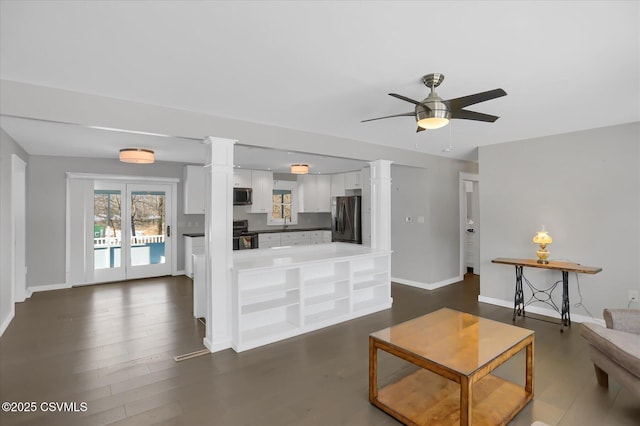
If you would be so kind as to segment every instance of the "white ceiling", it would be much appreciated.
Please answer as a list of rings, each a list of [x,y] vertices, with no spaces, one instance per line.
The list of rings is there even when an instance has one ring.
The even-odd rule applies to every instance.
[[[478,146],[625,123],[640,120],[640,10],[638,1],[388,1],[226,2],[222,1],[158,2],[1,1],[0,6],[0,78],[181,109],[462,159],[476,160]],[[364,123],[360,120],[411,111],[413,105],[388,96],[392,92],[421,100],[428,92],[420,81],[424,73],[441,72],[446,78],[437,91],[444,100],[501,87],[509,95],[468,108],[501,117],[495,124],[456,119],[446,128],[415,134],[415,122],[410,116]],[[49,149],[61,155],[113,157],[111,138],[119,138],[117,133],[50,123],[37,124],[4,117],[1,126],[31,154],[49,155]],[[139,135],[149,147],[158,150],[158,160],[189,161],[194,152],[166,153],[168,138]],[[455,150],[442,152],[451,142]],[[202,149],[194,142],[192,150]]]

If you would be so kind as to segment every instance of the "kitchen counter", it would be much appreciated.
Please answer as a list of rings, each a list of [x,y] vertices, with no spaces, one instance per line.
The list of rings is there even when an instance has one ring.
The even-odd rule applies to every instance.
[[[287,246],[263,249],[235,251],[234,256],[233,269],[245,271],[286,266],[293,266],[305,263],[309,263],[331,261],[338,259],[348,259],[353,257],[366,256],[374,254],[385,254],[389,255],[392,251],[373,249],[369,247],[356,244],[334,242],[320,245],[296,246],[295,247]]]
[[[278,227],[273,229],[259,230],[255,230],[251,229],[250,232],[255,232],[259,234],[274,233],[296,232],[315,231],[320,230],[325,231],[329,231],[333,230],[329,227],[324,227],[302,228],[289,228],[283,229],[282,227]]]

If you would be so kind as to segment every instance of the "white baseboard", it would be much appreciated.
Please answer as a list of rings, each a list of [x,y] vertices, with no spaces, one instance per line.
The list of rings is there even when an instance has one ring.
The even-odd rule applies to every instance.
[[[208,339],[206,338],[207,337],[203,338],[203,343],[206,348],[212,353],[231,348],[231,341],[226,339],[213,342]]]
[[[454,277],[434,283],[426,283],[409,280],[398,278],[391,277],[391,281],[395,283],[406,285],[428,290],[432,290],[452,284],[463,280],[463,276],[457,276],[459,277]]]
[[[532,305],[527,306],[525,311],[557,319],[559,320],[560,315],[554,310]],[[478,297],[478,301],[481,302],[508,308],[513,309],[514,305],[514,301],[509,301],[487,297],[480,295]],[[573,313],[570,312],[571,322],[579,323],[586,322],[596,323],[605,326],[605,323],[603,319],[599,319]]]
[[[11,306],[11,310],[9,314],[5,319],[0,326],[0,337],[1,337],[13,319],[15,315],[15,309],[13,303]]]
[[[179,270],[172,274],[172,276],[186,275],[186,274],[185,270]]]
[[[62,284],[54,284],[35,286],[31,286],[27,288],[27,290],[30,294],[29,298],[30,297],[32,293],[44,291],[48,291],[55,290],[72,288],[72,285],[65,283]]]

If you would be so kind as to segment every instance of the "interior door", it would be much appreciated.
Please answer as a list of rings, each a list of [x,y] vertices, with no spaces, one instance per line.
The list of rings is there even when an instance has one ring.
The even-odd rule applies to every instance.
[[[126,272],[126,279],[171,275],[171,259],[172,253],[170,241],[172,237],[171,226],[171,185],[163,184],[128,184],[127,189],[128,218],[129,232]]]
[[[125,216],[126,184],[118,182],[102,181],[96,181],[94,185],[93,216],[93,252],[94,282],[101,282],[120,281],[126,279],[126,270],[124,261],[127,247],[122,242],[122,236],[127,234],[127,223],[121,219]]]
[[[172,244],[170,244],[171,232],[171,220],[172,186],[167,184],[131,184],[108,181],[96,181],[94,188],[94,226],[93,242],[94,282],[104,282],[167,275],[171,275]]]

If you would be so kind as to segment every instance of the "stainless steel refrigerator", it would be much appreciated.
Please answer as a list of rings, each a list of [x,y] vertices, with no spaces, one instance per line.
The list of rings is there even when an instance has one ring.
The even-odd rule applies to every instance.
[[[337,242],[345,242],[349,243],[362,244],[361,202],[361,196],[341,196],[335,198],[335,204],[332,210],[332,241]]]

